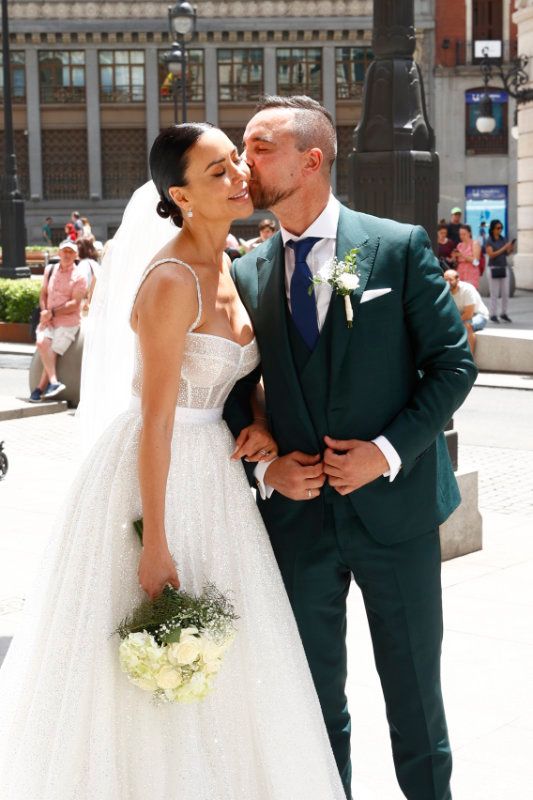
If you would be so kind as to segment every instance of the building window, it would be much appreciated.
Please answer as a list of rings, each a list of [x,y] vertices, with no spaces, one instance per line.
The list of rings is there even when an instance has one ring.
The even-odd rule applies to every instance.
[[[240,49],[217,49],[218,75],[218,101],[243,102],[257,101],[263,90],[263,50],[254,48],[244,48]]]
[[[277,53],[277,90],[280,95],[305,94],[318,100],[322,99],[322,53],[321,48],[278,48]]]
[[[39,60],[40,102],[44,104],[53,103],[83,103],[85,99],[85,51],[73,51],[39,51]]]
[[[13,103],[26,103],[26,87],[25,64],[25,55],[24,51],[11,51],[10,55],[11,69],[11,91]],[[3,55],[0,51],[0,103],[4,103],[3,64]]]
[[[503,0],[474,0],[473,5],[473,35],[474,41],[479,40],[502,40],[503,36]]]
[[[145,55],[143,50],[106,50],[99,53],[100,87],[100,98],[102,103],[144,102],[145,96]]]
[[[336,48],[336,96],[338,100],[355,99],[361,99],[362,95],[365,77],[368,67],[373,58],[373,54],[370,48],[366,47],[343,47],[341,48]]]
[[[495,130],[489,134],[479,133],[476,127],[476,121],[480,114],[479,101],[485,89],[481,88],[467,91],[465,95],[466,137],[466,155],[506,155],[508,151],[508,94],[504,91],[493,89],[488,89],[492,102],[492,113],[496,121]]]
[[[43,129],[42,134],[43,192],[44,200],[88,198],[89,193],[87,135],[85,129],[76,129],[66,130],[62,129],[52,130]]]
[[[122,199],[129,198],[134,191],[147,180],[147,151],[146,132],[144,128],[126,128],[122,129],[102,129],[101,134],[103,197],[107,199]]]
[[[187,51],[187,98],[188,102],[204,102],[204,51],[192,49]],[[164,56],[167,51],[159,51],[159,80],[160,102],[170,102],[173,98],[173,84],[174,76],[170,73],[164,60]],[[177,88],[181,96],[181,88],[180,84]]]

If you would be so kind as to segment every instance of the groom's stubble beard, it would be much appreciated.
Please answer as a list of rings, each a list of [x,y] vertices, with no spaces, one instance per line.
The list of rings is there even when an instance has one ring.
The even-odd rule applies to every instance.
[[[296,188],[292,188],[281,191],[276,189],[263,187],[257,178],[252,177],[249,186],[249,192],[255,209],[267,210],[271,210],[282,201],[288,199],[296,192]]]

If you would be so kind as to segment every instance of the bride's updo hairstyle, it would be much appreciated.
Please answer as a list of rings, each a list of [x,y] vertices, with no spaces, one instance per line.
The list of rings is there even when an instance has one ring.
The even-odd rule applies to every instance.
[[[190,149],[204,133],[215,128],[209,123],[186,123],[171,126],[163,130],[155,140],[152,146],[149,160],[151,176],[161,198],[157,206],[157,213],[164,218],[171,218],[177,227],[181,227],[183,223],[183,218],[181,210],[174,202],[168,193],[169,188],[173,186],[187,186],[187,181],[185,177],[189,161],[187,155]]]

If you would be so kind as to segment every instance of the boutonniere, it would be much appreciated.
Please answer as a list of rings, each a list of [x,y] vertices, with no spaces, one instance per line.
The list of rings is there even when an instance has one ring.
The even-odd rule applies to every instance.
[[[356,257],[359,251],[355,248],[346,253],[342,261],[335,257],[322,266],[315,277],[312,280],[312,284],[308,290],[311,295],[314,286],[326,284],[330,285],[337,295],[344,297],[347,325],[348,328],[353,328],[353,308],[350,300],[350,296],[359,286],[360,280],[356,270]]]

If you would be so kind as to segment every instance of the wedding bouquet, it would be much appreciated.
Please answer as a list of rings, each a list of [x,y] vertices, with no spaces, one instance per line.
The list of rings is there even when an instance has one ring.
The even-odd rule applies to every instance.
[[[213,688],[214,678],[219,671],[225,654],[235,637],[234,622],[237,618],[232,603],[212,584],[207,584],[198,597],[166,585],[161,595],[153,600],[146,600],[121,622],[116,631],[122,640],[119,647],[120,664],[123,671],[136,686],[153,694],[156,700],[175,703],[203,700]],[[136,531],[140,534],[139,523],[135,523]]]

